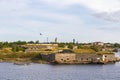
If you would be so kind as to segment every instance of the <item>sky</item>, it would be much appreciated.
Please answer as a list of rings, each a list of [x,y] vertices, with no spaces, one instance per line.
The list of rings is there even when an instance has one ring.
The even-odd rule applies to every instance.
[[[70,42],[74,39],[79,42],[93,42],[97,41],[106,42],[111,42],[115,43],[116,42],[120,43],[120,0],[0,0],[0,41],[19,41],[17,40],[25,41],[29,41],[33,40],[34,41],[38,40],[41,42],[47,42],[47,38],[49,42],[53,41],[57,36],[58,42]],[[42,35],[39,34],[41,33]]]

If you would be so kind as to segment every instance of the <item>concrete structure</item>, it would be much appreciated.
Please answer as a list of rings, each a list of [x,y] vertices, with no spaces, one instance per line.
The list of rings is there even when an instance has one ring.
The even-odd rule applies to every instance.
[[[96,63],[101,63],[105,64],[111,62],[115,62],[116,60],[116,58],[114,54],[83,54],[69,53],[58,53],[54,54],[43,55],[44,57],[42,58],[52,63],[68,64],[81,64]]]
[[[115,54],[103,54],[102,56],[103,62],[111,62],[116,61],[116,59]]]
[[[78,49],[78,46],[73,46],[73,50]]]
[[[94,54],[76,54],[76,62],[79,63],[102,63],[103,59],[102,60],[102,55]]]
[[[55,61],[61,63],[74,63],[76,59],[75,55],[76,56],[74,53],[67,54],[69,53],[62,53],[64,54],[61,53],[59,54],[55,54]]]
[[[49,50],[53,50],[58,48],[58,44],[29,44],[21,46],[27,48],[25,51],[26,53],[39,52],[43,51],[44,49],[44,51]]]

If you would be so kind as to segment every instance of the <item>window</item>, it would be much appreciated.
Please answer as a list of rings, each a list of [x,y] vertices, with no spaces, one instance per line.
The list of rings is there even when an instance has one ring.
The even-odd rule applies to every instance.
[[[62,61],[64,60],[62,59],[61,59]]]
[[[83,58],[80,59],[83,60]]]
[[[66,62],[66,60],[63,61]]]
[[[69,60],[69,58],[66,59]]]

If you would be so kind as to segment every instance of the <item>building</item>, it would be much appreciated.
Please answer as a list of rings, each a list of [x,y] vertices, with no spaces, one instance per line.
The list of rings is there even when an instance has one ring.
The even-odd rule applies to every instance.
[[[62,53],[64,54],[60,53],[59,54],[55,54],[55,62],[62,63],[74,63],[76,59],[75,55],[76,57],[76,54],[72,53],[68,54],[70,53]]]
[[[104,46],[104,43],[102,42],[93,42],[92,45],[99,46]]]
[[[102,61],[102,55],[94,54],[76,54],[76,62],[79,63],[102,63],[103,59]]]
[[[105,64],[111,62],[115,62],[116,60],[116,58],[114,54],[97,54],[93,53],[89,54],[90,53],[86,54],[88,53],[81,54],[71,53],[58,53],[54,54],[50,54],[46,55],[48,57],[45,57],[45,55],[43,55],[44,57],[42,58],[45,59],[50,62],[53,63],[68,64],[83,64],[96,63],[100,63]]]
[[[26,48],[25,52],[28,53],[37,52],[35,53],[39,52],[44,51],[56,50],[58,48],[58,44],[25,44],[27,45],[23,45],[21,46]]]

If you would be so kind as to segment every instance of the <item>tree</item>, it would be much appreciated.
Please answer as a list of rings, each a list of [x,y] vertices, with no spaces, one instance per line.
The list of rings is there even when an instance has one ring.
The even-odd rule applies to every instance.
[[[18,42],[13,42],[14,44],[21,45],[27,44],[27,42],[25,41],[16,41]]]
[[[82,48],[83,46],[79,44],[78,47],[78,49]]]
[[[38,40],[34,43],[39,44],[39,40]]]
[[[69,45],[68,43],[68,48],[73,49],[73,44],[71,42]]]
[[[4,42],[3,45],[4,48],[9,47],[9,43],[8,42]]]
[[[120,44],[116,43],[115,42],[114,47],[116,47],[120,48]]]
[[[102,50],[102,46],[91,46],[90,48],[97,52]]]
[[[65,43],[60,43],[59,42],[58,47],[60,47],[64,48],[65,47]]]
[[[14,44],[12,46],[12,51],[15,52],[23,51],[24,53],[25,49],[26,48],[22,47],[18,46],[20,45]]]
[[[0,49],[4,48],[3,47],[3,43],[1,41],[0,43]]]
[[[34,44],[34,41],[30,41],[27,43]]]

